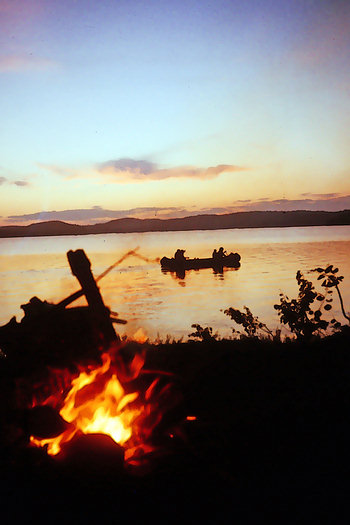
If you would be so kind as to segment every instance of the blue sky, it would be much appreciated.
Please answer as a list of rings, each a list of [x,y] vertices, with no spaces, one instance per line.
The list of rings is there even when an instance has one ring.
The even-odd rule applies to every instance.
[[[0,210],[2,224],[29,222],[51,218],[93,223],[114,216],[178,216],[212,210],[220,213],[245,209],[350,209],[350,151],[348,134],[350,114],[350,3],[346,1],[307,0],[187,1],[105,1],[0,0],[0,109],[1,113]]]

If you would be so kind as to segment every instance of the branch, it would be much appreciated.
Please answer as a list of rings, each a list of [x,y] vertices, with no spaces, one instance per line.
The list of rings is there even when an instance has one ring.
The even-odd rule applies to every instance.
[[[342,297],[340,290],[338,286],[338,284],[335,284],[336,289],[338,293],[339,298],[341,306],[341,309],[344,317],[350,322],[350,318],[346,313],[344,307],[344,305]]]

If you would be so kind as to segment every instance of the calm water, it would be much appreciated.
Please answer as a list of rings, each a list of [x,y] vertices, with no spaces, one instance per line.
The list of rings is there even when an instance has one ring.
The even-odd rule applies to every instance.
[[[77,281],[71,274],[65,253],[70,249],[84,248],[91,261],[93,273],[96,277],[129,250],[139,248],[138,253],[149,259],[148,263],[136,257],[129,257],[98,283],[106,304],[128,322],[126,326],[118,325],[120,333],[134,334],[141,327],[151,339],[159,336],[163,338],[168,334],[177,338],[182,336],[186,337],[192,331],[191,324],[198,323],[204,326],[211,326],[222,335],[230,335],[233,322],[220,311],[231,306],[241,309],[245,305],[272,329],[280,325],[273,304],[277,302],[281,291],[292,297],[297,297],[295,275],[298,269],[316,283],[315,274],[309,272],[311,268],[331,264],[338,266],[345,280],[342,288],[346,310],[350,310],[350,226],[310,227],[151,233],[29,238],[21,239],[0,239],[0,325],[5,324],[14,314],[19,321],[23,315],[20,305],[27,302],[34,295],[52,302],[59,301],[79,288]],[[172,256],[177,248],[185,249],[188,257],[209,257],[213,249],[223,246],[228,251],[238,251],[241,255],[241,269],[226,269],[223,274],[215,274],[212,269],[186,272],[185,278],[180,280],[172,273],[163,273],[155,259],[165,255]],[[339,309],[335,308],[331,314],[343,322]],[[85,303],[82,299],[74,305]]]

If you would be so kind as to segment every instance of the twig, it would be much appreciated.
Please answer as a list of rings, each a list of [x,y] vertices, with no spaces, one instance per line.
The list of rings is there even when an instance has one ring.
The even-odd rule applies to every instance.
[[[146,262],[159,262],[159,258],[154,259],[150,259],[138,253],[139,247],[136,248],[125,253],[122,257],[109,267],[101,274],[94,281],[98,282],[117,266],[124,261],[127,257],[132,256],[138,257]],[[58,303],[57,303],[56,307],[64,308],[85,294],[82,290],[78,290],[69,296]]]
[[[337,283],[335,285],[338,295],[340,302],[342,312],[344,317],[350,322],[350,318],[346,313],[344,307],[344,305],[342,297],[340,290]]]

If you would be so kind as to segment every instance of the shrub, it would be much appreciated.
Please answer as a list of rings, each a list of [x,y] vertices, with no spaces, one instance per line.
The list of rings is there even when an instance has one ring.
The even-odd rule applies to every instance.
[[[328,328],[329,322],[322,318],[322,302],[317,309],[311,309],[315,300],[322,301],[326,298],[317,292],[311,282],[304,278],[303,274],[298,270],[296,275],[296,279],[299,286],[299,293],[297,299],[290,299],[282,293],[280,295],[280,304],[275,304],[274,307],[278,312],[281,323],[288,326],[293,334],[295,334],[298,339],[303,338],[309,339],[311,336],[320,334]]]
[[[330,310],[332,307],[330,303],[333,301],[331,296],[333,291],[332,288],[335,288],[337,292],[343,316],[350,322],[350,316],[345,312],[343,300],[339,286],[340,282],[343,282],[344,276],[336,275],[339,271],[339,268],[334,268],[332,264],[324,268],[319,267],[311,270],[311,271],[320,273],[317,280],[324,279],[321,286],[325,288],[326,294],[329,296],[326,300],[327,304],[324,306],[325,310]],[[338,329],[341,325],[334,318],[331,322]]]
[[[245,335],[233,328],[232,332],[246,337],[253,338],[261,336],[266,337],[273,338],[274,336],[271,330],[263,323],[257,318],[259,317],[254,317],[252,313],[248,307],[244,306],[245,313],[239,310],[231,307],[223,311],[227,315],[238,324],[243,326],[245,333]]]
[[[217,341],[218,337],[218,333],[217,332],[213,334],[213,329],[210,327],[204,327],[204,329],[201,325],[197,324],[192,324],[191,327],[196,329],[196,331],[190,334],[189,333],[189,337],[194,337],[204,342],[210,342]]]

